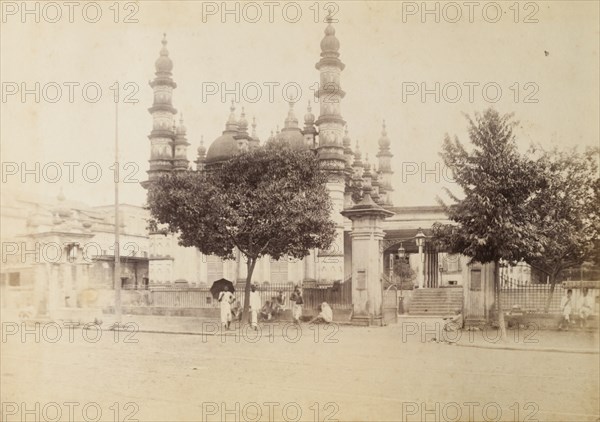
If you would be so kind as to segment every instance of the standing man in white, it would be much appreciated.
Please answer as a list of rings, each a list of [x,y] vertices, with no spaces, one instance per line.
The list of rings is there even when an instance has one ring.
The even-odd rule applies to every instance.
[[[222,326],[228,331],[231,321],[231,303],[233,302],[234,298],[233,294],[229,291],[228,287],[225,287],[224,290],[219,293],[218,300],[220,303],[220,313]]]
[[[251,325],[254,330],[258,330],[258,313],[262,307],[260,293],[256,290],[256,286],[252,284],[251,288],[250,299],[250,303]]]

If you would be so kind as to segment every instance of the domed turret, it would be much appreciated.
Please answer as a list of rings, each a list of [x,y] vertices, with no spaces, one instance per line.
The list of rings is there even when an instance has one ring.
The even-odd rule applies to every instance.
[[[169,57],[169,53],[166,47],[167,43],[166,34],[163,34],[163,38],[162,43],[163,47],[160,51],[160,57],[156,60],[155,65],[156,69],[156,73],[163,73],[170,74],[173,68],[173,62]]]
[[[179,136],[185,136],[187,132],[187,129],[185,125],[184,126],[183,113],[181,113],[180,118],[180,123],[176,130],[176,134]]]
[[[245,111],[243,106],[242,108],[240,118],[238,122],[238,126],[240,134],[241,133],[247,133],[248,127],[248,120],[247,122]]]
[[[321,56],[324,57],[339,57],[340,42],[335,35],[335,29],[332,25],[333,17],[332,19],[331,10],[327,18],[328,25],[325,30],[325,37],[321,40],[320,46],[322,51]]]
[[[205,162],[208,165],[228,160],[229,159],[239,152],[238,141],[233,137],[238,135],[238,122],[235,116],[235,107],[232,100],[229,119],[226,124],[226,128],[220,136],[214,140],[208,149]]]
[[[200,145],[197,149],[198,156],[204,158],[204,157],[206,154],[206,149],[204,145],[204,137],[202,134],[201,138]]]
[[[307,112],[304,116],[305,127],[306,126],[313,126],[315,122],[315,116],[312,112],[312,109],[310,101],[308,103]]]
[[[386,149],[390,147],[391,143],[391,142],[387,135],[386,126],[385,120],[384,119],[382,129],[381,136],[378,142],[381,149]]]
[[[298,126],[298,120],[295,115],[293,108],[295,103],[289,101],[289,109],[287,117],[286,116],[284,127],[280,133],[278,133],[275,139],[278,141],[284,142],[288,144],[293,148],[301,149],[306,148],[302,132]]]

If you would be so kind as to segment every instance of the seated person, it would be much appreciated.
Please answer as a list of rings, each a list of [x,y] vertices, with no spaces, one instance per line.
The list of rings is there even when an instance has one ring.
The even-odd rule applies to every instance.
[[[455,310],[455,315],[451,317],[442,318],[446,321],[444,325],[444,331],[451,332],[455,332],[463,328],[463,318],[462,314],[460,310]]]
[[[309,323],[319,323],[317,322],[331,323],[333,320],[333,312],[330,306],[325,302],[323,302],[320,306],[321,311],[320,312],[316,317],[312,319]]]
[[[582,296],[580,296],[578,303],[578,307],[580,322],[582,328],[586,327],[587,320],[592,314],[595,306],[594,299],[589,293],[588,288],[583,288],[582,292]]]
[[[285,296],[281,290],[280,289],[277,296],[272,297],[273,311],[273,315],[279,315],[284,310],[285,306]]]
[[[273,310],[271,301],[266,301],[265,305],[264,305],[260,311],[259,316],[263,319],[269,320],[272,318]]]
[[[241,321],[242,315],[242,308],[241,304],[239,300],[235,299],[234,302],[231,307],[232,320],[235,321]]]

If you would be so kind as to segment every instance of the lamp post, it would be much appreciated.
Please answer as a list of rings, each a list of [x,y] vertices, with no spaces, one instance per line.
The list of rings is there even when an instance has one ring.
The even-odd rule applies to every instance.
[[[421,228],[419,228],[415,237],[415,241],[418,248],[419,258],[419,263],[418,282],[419,288],[423,288],[424,280],[423,264],[424,260],[423,248],[425,241],[426,237]]]

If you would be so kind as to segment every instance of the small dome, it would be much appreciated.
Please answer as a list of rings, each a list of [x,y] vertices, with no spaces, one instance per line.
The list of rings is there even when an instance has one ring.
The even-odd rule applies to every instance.
[[[180,119],[180,123],[176,131],[177,135],[185,135],[187,131],[187,129],[183,121],[183,114],[181,114]]]
[[[362,156],[358,142],[357,140],[356,145],[355,151],[354,153],[355,161],[357,162],[361,161]]]
[[[274,140],[277,141],[284,142],[288,144],[295,149],[305,149],[306,147],[304,140],[304,137],[299,129],[293,130],[288,130],[284,129],[276,136]]]
[[[391,142],[387,135],[385,120],[383,122],[383,127],[381,135],[381,137],[378,142],[380,147],[383,148],[389,148],[391,144]]]
[[[213,141],[208,150],[206,157],[206,161],[208,164],[227,160],[234,156],[238,151],[238,144],[231,133],[225,133]]]
[[[325,36],[322,40],[320,45],[323,53],[337,53],[340,48],[340,43],[335,34],[335,30],[333,26],[329,23],[325,30]]]
[[[345,130],[345,134],[342,140],[345,147],[350,147],[351,145],[351,139],[348,134],[348,130],[346,126]]]
[[[312,112],[312,109],[310,101],[308,103],[307,112],[304,116],[305,125],[310,126],[314,125],[315,120],[315,116]]]
[[[242,109],[239,121],[238,122],[239,131],[242,132],[247,132],[248,126],[248,122],[246,118],[244,107],[242,107]]]
[[[204,145],[203,136],[201,138],[200,145],[197,150],[199,156],[204,156],[206,153],[206,149]]]
[[[170,73],[173,68],[173,63],[169,57],[169,53],[166,47],[167,43],[166,38],[166,34],[163,34],[162,47],[159,58],[156,60],[155,65],[157,73]]]

